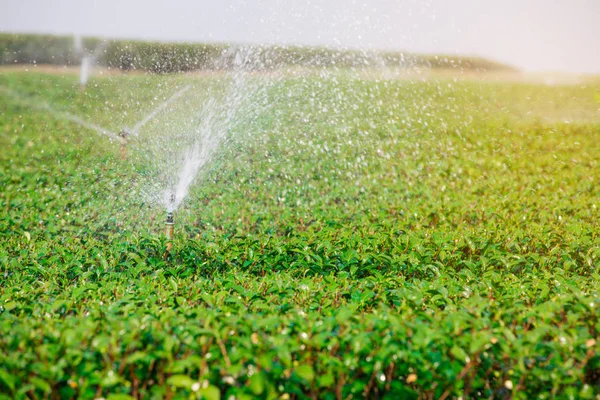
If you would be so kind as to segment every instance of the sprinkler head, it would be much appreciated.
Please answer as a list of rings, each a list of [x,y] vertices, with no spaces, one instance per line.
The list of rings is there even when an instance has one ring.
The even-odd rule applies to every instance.
[[[127,129],[122,129],[118,134],[118,136],[122,139],[121,142],[120,151],[121,155],[121,159],[124,160],[127,158],[127,150],[126,146],[129,135],[130,137],[130,133]]]
[[[167,218],[165,224],[165,235],[167,239],[166,247],[167,253],[171,251],[172,249],[172,242],[174,230],[174,223],[173,212],[168,212],[167,214]]]

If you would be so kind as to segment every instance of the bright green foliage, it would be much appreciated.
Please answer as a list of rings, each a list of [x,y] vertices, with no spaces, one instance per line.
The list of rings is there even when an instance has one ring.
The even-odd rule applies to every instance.
[[[0,398],[197,398],[201,399],[306,398],[594,398],[600,394],[600,224],[600,120],[597,83],[570,87],[458,81],[362,81],[340,75],[336,79],[288,78],[268,89],[270,107],[237,125],[232,139],[201,177],[177,217],[173,252],[165,256],[163,230],[164,210],[146,203],[140,194],[153,168],[133,151],[131,161],[119,161],[118,147],[107,139],[3,97],[0,118]],[[119,124],[136,120],[144,110],[125,107],[136,100],[143,104],[180,77],[119,77],[91,79],[87,93],[77,93],[74,77],[11,73],[0,76],[0,85],[41,96],[56,107],[86,116],[117,131]],[[201,86],[206,78],[185,78]]]

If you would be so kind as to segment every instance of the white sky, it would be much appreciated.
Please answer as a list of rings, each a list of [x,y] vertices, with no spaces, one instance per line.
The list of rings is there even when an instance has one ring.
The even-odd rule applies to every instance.
[[[172,41],[303,44],[392,49],[420,52],[479,55],[506,62],[529,71],[560,71],[600,73],[600,0],[303,0],[247,0],[243,1],[195,0],[0,0],[0,30],[4,32],[31,32],[92,35],[119,38],[155,39]]]

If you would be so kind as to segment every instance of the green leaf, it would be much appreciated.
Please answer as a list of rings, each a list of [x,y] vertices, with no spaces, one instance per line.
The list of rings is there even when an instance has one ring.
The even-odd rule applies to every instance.
[[[450,351],[453,356],[458,360],[462,362],[467,363],[468,361],[468,354],[461,348],[457,346],[453,346]]]
[[[45,393],[51,393],[52,390],[50,385],[47,382],[40,378],[36,377],[31,377],[33,378],[30,378],[31,383],[37,388],[41,390]]]
[[[334,378],[333,373],[329,372],[325,374],[318,377],[318,381],[319,387],[328,387],[334,384]]]
[[[200,389],[198,392],[201,395],[201,399],[210,400],[220,400],[221,396],[220,390],[215,386],[211,385],[208,386],[208,387]]]
[[[263,393],[264,389],[264,379],[263,375],[259,372],[254,374],[249,378],[249,382],[248,385],[250,389],[255,395],[259,395]]]
[[[5,370],[4,369],[0,369],[0,381],[12,391],[14,391],[15,387],[15,377],[10,374]]]
[[[195,381],[189,377],[185,375],[179,375],[181,374],[177,375],[173,375],[167,379],[167,384],[180,388],[182,388],[191,389],[191,388]]]
[[[134,397],[131,396],[126,394],[110,394],[112,395],[108,395],[106,399],[109,400],[135,400]]]
[[[135,364],[139,362],[147,360],[149,357],[146,353],[138,351],[132,354],[127,358],[126,363],[129,364]]]
[[[308,382],[312,382],[314,378],[314,371],[312,367],[306,364],[304,364],[299,366],[294,369],[294,373],[298,376],[304,380]]]

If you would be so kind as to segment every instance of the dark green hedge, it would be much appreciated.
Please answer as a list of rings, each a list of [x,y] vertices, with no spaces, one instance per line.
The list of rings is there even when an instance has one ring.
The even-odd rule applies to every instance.
[[[499,70],[512,69],[509,66],[480,58],[468,57],[420,55],[397,52],[367,52],[356,50],[344,50],[310,47],[253,46],[247,55],[247,63],[257,69],[293,66],[316,67],[342,67],[395,66],[441,68],[461,68],[471,70]],[[101,65],[126,70],[136,69],[158,73],[163,73],[230,68],[234,61],[232,52],[227,52],[228,45],[215,44],[169,43],[117,40],[109,40],[97,61]],[[73,36],[34,35],[30,34],[0,34],[0,64],[25,64],[78,65],[80,57],[75,50]],[[102,40],[95,38],[87,38],[82,41],[91,54]]]

